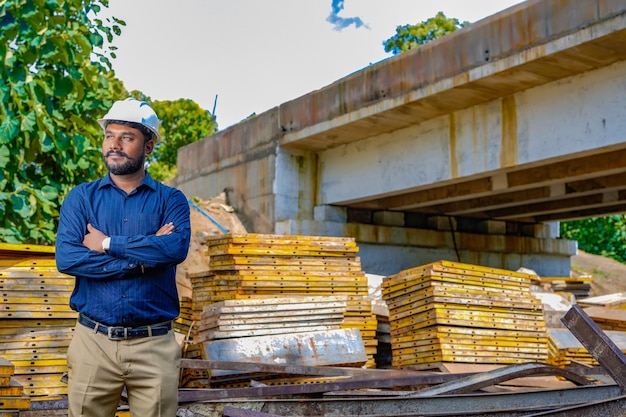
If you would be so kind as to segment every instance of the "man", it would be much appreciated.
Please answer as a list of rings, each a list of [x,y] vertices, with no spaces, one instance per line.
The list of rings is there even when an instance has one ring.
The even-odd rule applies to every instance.
[[[190,238],[189,204],[183,193],[156,181],[145,171],[144,164],[160,137],[158,130],[159,119],[148,103],[132,99],[115,102],[109,111],[99,122],[105,131],[101,152],[109,174],[96,181],[80,184],[69,192],[62,206],[56,244],[57,270],[75,277],[75,287],[70,299],[70,306],[80,314],[67,355],[69,380],[68,384],[69,416],[114,417],[122,391],[126,388],[132,416],[175,416],[178,404],[178,387],[181,350],[173,335],[172,322],[179,314],[179,302],[175,278],[176,266],[187,257]]]

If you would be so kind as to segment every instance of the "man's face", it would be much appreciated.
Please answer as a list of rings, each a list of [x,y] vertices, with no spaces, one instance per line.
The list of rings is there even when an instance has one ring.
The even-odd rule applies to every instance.
[[[135,173],[143,169],[146,156],[152,151],[153,141],[144,142],[144,136],[140,130],[127,126],[112,123],[106,126],[102,147],[103,159],[107,168],[111,174],[118,175],[126,175]]]

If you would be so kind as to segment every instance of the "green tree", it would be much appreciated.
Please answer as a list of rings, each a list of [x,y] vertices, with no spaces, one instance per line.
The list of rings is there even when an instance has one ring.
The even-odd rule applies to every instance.
[[[113,97],[124,93],[123,85],[114,78],[109,58],[114,56],[114,49],[102,50],[105,38],[110,41],[121,32],[122,21],[114,18],[103,21],[97,18],[99,10],[108,5],[108,0],[0,0],[0,138],[0,241],[15,243],[53,243],[60,202],[73,185],[100,176],[104,169],[99,145],[101,130],[96,120],[111,106]]]
[[[441,37],[448,33],[456,30],[468,25],[467,21],[461,22],[455,18],[447,18],[443,12],[438,12],[435,16],[415,25],[405,25],[396,27],[396,34],[382,43],[386,52],[391,52],[396,55],[414,48]]]
[[[560,223],[560,233],[562,237],[567,239],[576,240],[580,249],[589,253],[611,258],[626,264],[626,215],[614,215],[600,218],[591,218]]]
[[[148,170],[155,179],[162,181],[168,180],[176,176],[177,154],[179,148],[204,138],[217,131],[217,123],[209,112],[190,99],[180,99],[173,101],[163,101],[153,100],[136,90],[131,93],[132,97],[149,102],[161,120],[160,131],[163,139],[157,145],[148,162]]]

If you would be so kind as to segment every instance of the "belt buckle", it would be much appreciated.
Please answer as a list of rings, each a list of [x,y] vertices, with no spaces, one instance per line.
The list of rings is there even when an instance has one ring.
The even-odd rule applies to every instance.
[[[107,335],[110,341],[111,340],[117,341],[121,340],[125,340],[128,339],[128,329],[124,327],[108,327],[107,330]],[[113,332],[118,330],[123,330],[123,334],[120,336],[114,335]]]

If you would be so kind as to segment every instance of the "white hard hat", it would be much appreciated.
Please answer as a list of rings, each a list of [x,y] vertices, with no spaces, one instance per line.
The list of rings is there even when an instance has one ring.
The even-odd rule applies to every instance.
[[[158,131],[160,121],[154,111],[148,103],[144,101],[140,101],[133,98],[128,98],[124,100],[116,101],[105,116],[97,121],[103,128],[106,128],[107,121],[114,120],[133,122],[141,124],[147,128],[153,133],[155,143],[159,141],[161,137]]]

